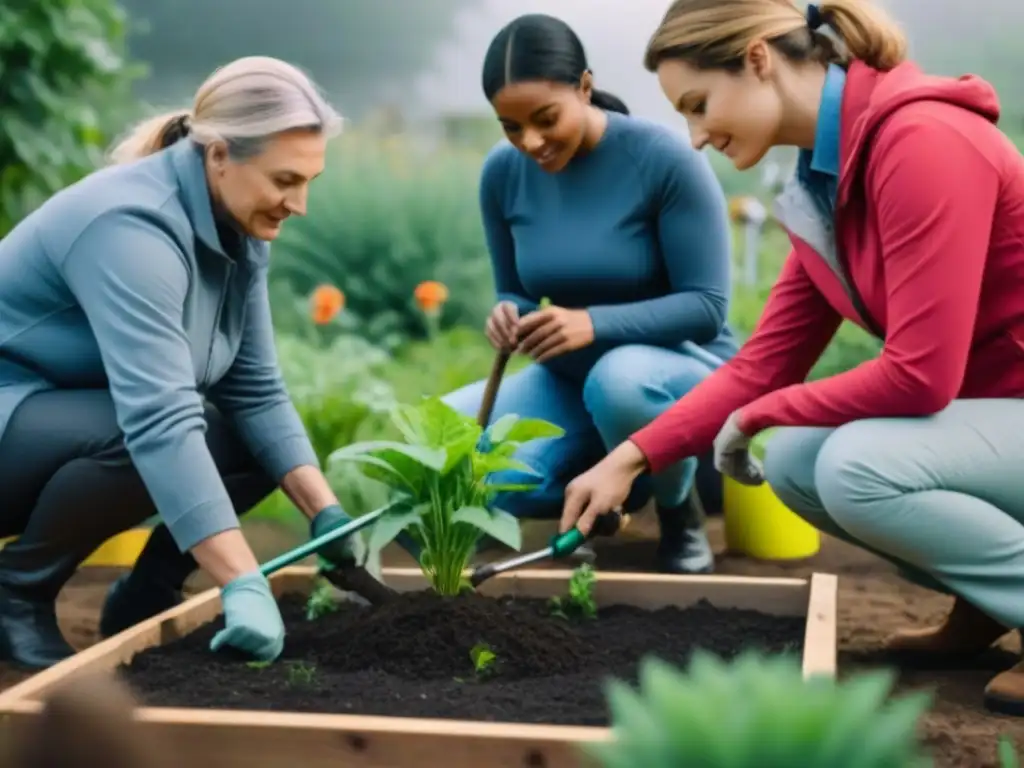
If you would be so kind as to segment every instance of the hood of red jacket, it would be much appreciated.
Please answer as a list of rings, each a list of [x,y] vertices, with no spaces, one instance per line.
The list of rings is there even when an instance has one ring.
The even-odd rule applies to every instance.
[[[996,91],[990,83],[975,75],[966,75],[956,78],[925,74],[912,62],[905,62],[888,71],[876,70],[859,61],[853,61],[849,67],[843,100],[841,123],[841,165],[839,201],[844,199],[867,146],[879,126],[898,109],[911,103],[921,101],[941,101],[979,114],[996,124],[1000,116],[1000,102]]]

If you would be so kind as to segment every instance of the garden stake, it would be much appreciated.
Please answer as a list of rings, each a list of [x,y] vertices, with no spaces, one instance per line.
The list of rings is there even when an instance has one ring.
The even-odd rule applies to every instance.
[[[597,517],[588,537],[575,527],[564,533],[553,536],[550,545],[544,549],[518,556],[499,562],[485,564],[475,569],[470,576],[470,583],[474,588],[491,577],[540,561],[550,559],[556,560],[566,558],[578,549],[587,539],[595,537],[612,537],[629,524],[630,516],[617,511],[613,511]]]
[[[477,422],[482,429],[487,429],[494,408],[499,387],[511,353],[505,350],[500,350],[495,357],[485,388],[477,418]]]

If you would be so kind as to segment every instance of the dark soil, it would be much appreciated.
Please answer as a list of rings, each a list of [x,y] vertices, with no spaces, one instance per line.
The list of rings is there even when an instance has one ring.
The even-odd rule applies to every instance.
[[[839,574],[839,672],[843,678],[867,669],[889,666],[891,662],[877,649],[888,633],[902,628],[926,626],[943,618],[950,606],[950,598],[901,581],[894,568],[873,555],[826,536],[820,554],[807,561],[786,564],[759,562],[724,551],[721,519],[709,519],[709,533],[716,552],[716,573],[760,577],[804,577],[813,572]],[[997,768],[996,745],[1000,733],[1011,737],[1021,749],[1024,745],[1024,719],[993,715],[982,706],[982,690],[988,679],[1017,662],[1022,647],[1015,631],[990,652],[968,664],[952,669],[921,669],[906,665],[900,671],[899,691],[933,690],[934,706],[923,720],[921,731],[938,768]],[[62,631],[76,648],[85,648],[97,641],[96,623],[106,590],[120,570],[89,568],[79,572],[61,595],[58,608]],[[596,541],[599,569],[634,572],[649,570],[654,561],[658,530],[653,514],[636,518],[628,531],[617,539]],[[246,535],[262,561],[304,541],[304,537],[264,523],[246,523]],[[554,524],[525,526],[524,550],[545,545],[554,529]],[[6,665],[0,665],[0,690],[23,679],[27,674]],[[386,564],[407,567],[415,565],[402,550],[392,547],[386,553]],[[387,675],[366,673],[362,679],[345,685],[365,686],[375,680],[392,681]],[[199,672],[205,669],[204,657],[192,651]],[[197,580],[194,589],[208,588],[211,584]],[[506,695],[515,697],[513,685]],[[433,695],[441,697],[435,683]]]
[[[223,625],[218,621],[173,644],[139,654],[120,672],[143,702],[163,706],[318,712],[582,725],[607,725],[603,685],[608,676],[634,681],[638,658],[649,653],[683,666],[697,647],[729,658],[748,646],[774,653],[801,653],[805,619],[773,617],[752,611],[724,611],[703,603],[688,609],[669,608],[651,611],[625,606],[607,607],[596,620],[554,618],[543,601],[486,598],[475,594],[449,598],[416,592],[380,609],[345,603],[335,612],[312,621],[306,620],[304,600],[290,595],[280,600],[288,632],[286,651],[276,664],[260,667],[208,651],[209,639]],[[477,676],[471,660],[471,648],[484,642],[497,656],[489,674]]]

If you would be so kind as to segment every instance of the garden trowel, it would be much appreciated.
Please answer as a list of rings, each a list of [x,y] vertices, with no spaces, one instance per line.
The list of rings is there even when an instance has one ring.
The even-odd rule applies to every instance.
[[[260,571],[266,577],[309,556],[317,553],[326,545],[351,535],[358,535],[359,531],[371,525],[393,507],[392,503],[353,520],[272,559],[261,566]],[[381,605],[397,595],[395,591],[379,581],[362,566],[354,562],[329,569],[322,569],[321,574],[340,589],[353,592],[360,595],[373,605]],[[400,542],[406,548],[416,548],[415,542],[410,539]]]
[[[537,562],[550,559],[555,560],[567,558],[581,546],[587,539],[595,537],[610,537],[615,535],[629,524],[630,516],[619,511],[613,511],[597,517],[589,535],[585,536],[576,526],[565,533],[554,535],[548,547],[534,552],[521,555],[502,561],[484,564],[474,569],[470,577],[470,583],[474,588],[491,577]]]

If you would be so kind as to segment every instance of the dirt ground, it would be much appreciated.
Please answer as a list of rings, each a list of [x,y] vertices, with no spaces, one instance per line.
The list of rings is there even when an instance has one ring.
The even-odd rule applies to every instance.
[[[709,526],[718,557],[717,573],[759,576],[803,576],[815,571],[839,574],[839,662],[841,675],[885,663],[877,651],[881,641],[890,631],[907,626],[924,625],[942,619],[951,599],[902,582],[887,563],[833,539],[826,539],[818,556],[800,563],[784,564],[759,563],[725,553],[719,520],[711,519]],[[924,734],[940,768],[978,768],[997,765],[994,755],[999,734],[1011,736],[1019,748],[1024,747],[1024,720],[994,716],[982,708],[982,689],[990,677],[1015,663],[1020,646],[1015,633],[1004,640],[1004,647],[994,649],[965,669],[945,670],[903,669],[899,685],[902,690],[929,688],[935,693],[935,705],[924,721]],[[62,594],[59,605],[60,622],[69,640],[80,649],[96,641],[96,623],[106,587],[117,574],[113,570],[92,568],[77,575]],[[611,570],[642,570],[650,563],[654,547],[652,521],[639,520],[630,530],[631,537],[598,544],[598,567]],[[261,559],[276,554],[300,541],[291,534],[263,524],[247,525],[247,533]],[[550,527],[535,524],[527,533],[524,548],[543,545],[550,533]],[[0,688],[9,686],[24,676],[0,667]],[[391,564],[412,564],[401,552],[388,558]],[[195,590],[207,586],[197,579]]]

